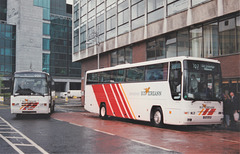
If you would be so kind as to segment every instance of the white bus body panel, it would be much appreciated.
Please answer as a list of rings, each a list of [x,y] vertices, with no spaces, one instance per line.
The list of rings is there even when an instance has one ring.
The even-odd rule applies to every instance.
[[[163,113],[163,121],[165,124],[180,125],[199,125],[216,124],[220,124],[223,117],[222,112],[222,103],[215,101],[197,101],[193,102],[191,101],[187,101],[183,99],[178,101],[172,99],[170,91],[169,82],[165,81],[159,82],[132,83],[114,84],[106,84],[90,85],[86,85],[85,90],[85,109],[90,112],[99,113],[99,109],[100,103],[105,102],[107,109],[107,115],[126,118],[146,121],[150,121],[151,109],[155,106],[161,108]]]
[[[51,101],[50,97],[52,96],[23,96],[19,95],[21,96],[11,96],[11,105],[10,103],[11,109],[11,113],[14,114],[46,114],[50,113],[50,109],[49,106]]]

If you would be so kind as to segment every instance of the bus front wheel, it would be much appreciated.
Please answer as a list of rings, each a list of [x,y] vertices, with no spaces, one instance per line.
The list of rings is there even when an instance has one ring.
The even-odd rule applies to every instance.
[[[151,121],[152,125],[156,127],[162,127],[163,125],[163,119],[162,112],[160,108],[157,108],[153,109]]]
[[[100,106],[99,114],[100,118],[105,119],[107,118],[107,111],[106,106],[103,102]]]

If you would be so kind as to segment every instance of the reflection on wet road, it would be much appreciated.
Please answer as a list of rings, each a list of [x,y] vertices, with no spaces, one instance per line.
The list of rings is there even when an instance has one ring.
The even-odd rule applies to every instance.
[[[232,131],[225,130],[211,129],[211,127],[201,126],[192,126],[188,127],[184,126],[168,126],[165,128],[159,128],[151,127],[148,123],[136,121],[128,120],[124,120],[116,118],[111,118],[107,120],[102,120],[96,115],[89,113],[71,112],[73,113],[57,113],[52,115],[52,118],[69,122],[70,123],[95,130],[121,137],[125,139],[146,145],[157,148],[172,151],[176,151],[182,153],[236,153],[240,152],[240,133]]]

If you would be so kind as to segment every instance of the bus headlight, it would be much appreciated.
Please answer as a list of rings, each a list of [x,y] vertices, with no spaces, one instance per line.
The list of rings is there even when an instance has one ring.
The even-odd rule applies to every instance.
[[[19,106],[19,103],[12,103],[12,106]]]

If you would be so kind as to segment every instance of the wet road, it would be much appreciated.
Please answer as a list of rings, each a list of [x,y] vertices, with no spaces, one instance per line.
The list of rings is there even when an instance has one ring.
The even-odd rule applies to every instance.
[[[98,115],[89,113],[78,107],[64,107],[56,106],[57,111],[49,117],[50,116],[28,115],[16,119],[15,116],[10,114],[10,110],[8,106],[0,106],[0,117],[5,120],[0,122],[0,153],[19,153],[2,137],[11,135],[2,131],[15,131],[3,122],[5,121],[19,132],[15,133],[11,133],[12,137],[19,137],[12,140],[15,144],[25,144],[30,146],[17,146],[25,153],[41,153],[41,149],[48,153],[179,153],[240,153],[240,132],[220,129],[212,129],[211,127],[201,126],[196,127],[174,126],[167,126],[164,128],[158,128],[152,127],[149,123],[116,118],[110,118],[107,120],[101,120]],[[32,140],[33,146],[29,145]],[[23,138],[19,133],[24,134]],[[6,128],[10,128],[7,130],[3,130]]]
[[[117,118],[111,118],[107,120],[101,120],[97,115],[89,113],[74,112],[70,113],[56,113],[52,115],[52,118],[65,121],[83,127],[90,128],[93,130],[120,137],[130,141],[132,141],[161,149],[183,153],[240,153],[240,132],[226,130],[214,129],[208,126],[192,126],[188,127],[184,126],[167,126],[164,128],[158,128],[152,127],[149,123],[129,120],[125,120]]]
[[[56,108],[58,111],[50,116],[52,117],[40,115],[26,115],[16,119],[15,115],[10,115],[10,110],[8,106],[0,106],[0,153],[68,153],[174,153],[173,151],[156,147],[131,140],[114,134],[103,132],[97,129],[93,129],[89,127],[81,126],[76,123],[71,123],[60,120],[60,116],[64,116],[65,113],[68,118],[71,114],[64,112],[62,108]],[[82,112],[74,112],[84,116],[86,113]],[[75,116],[74,116],[75,120],[82,120]],[[100,121],[100,119],[95,119]],[[97,117],[93,117],[94,119]]]

